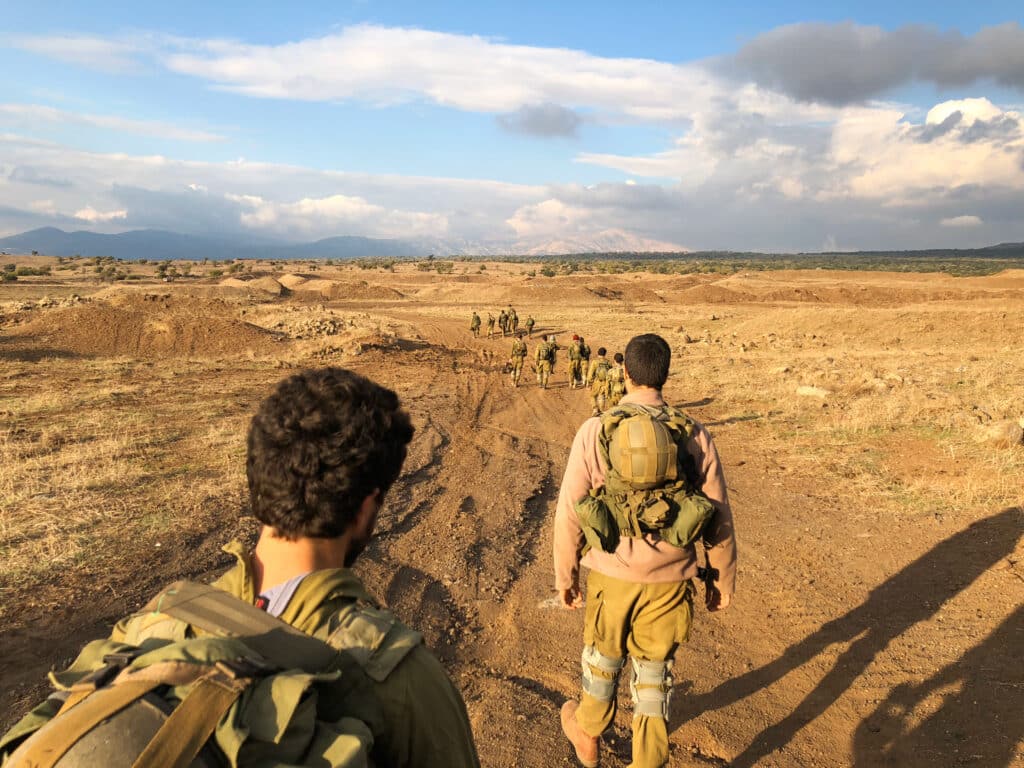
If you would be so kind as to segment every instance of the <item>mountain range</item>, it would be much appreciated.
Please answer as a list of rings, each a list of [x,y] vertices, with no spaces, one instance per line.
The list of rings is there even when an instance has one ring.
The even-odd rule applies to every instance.
[[[116,234],[101,234],[85,231],[66,232],[51,226],[0,238],[0,249],[9,253],[28,253],[33,251],[50,256],[108,256],[128,260],[204,259],[223,260],[239,258],[262,259],[350,259],[364,257],[410,257],[470,255],[492,256],[514,254],[535,256],[603,252],[678,252],[686,250],[672,244],[639,238],[623,231],[610,229],[584,239],[572,238],[541,242],[525,241],[508,244],[467,241],[384,239],[355,236],[339,236],[303,243],[254,238],[224,237],[190,235],[160,230],[137,230]]]
[[[681,253],[689,250],[673,244],[641,238],[621,230],[610,229],[585,238],[569,238],[544,241],[519,241],[509,244],[475,241],[380,239],[357,236],[339,236],[303,243],[257,238],[203,236],[148,229],[114,234],[101,234],[85,231],[66,232],[51,226],[0,238],[0,251],[11,254],[36,252],[51,256],[109,256],[126,260],[203,260],[226,260],[240,258],[272,260],[307,259],[352,259],[364,257],[421,258],[429,255],[446,256],[470,255],[479,256],[551,256],[575,254],[648,253]],[[970,251],[980,256],[994,256],[1004,253],[1017,255],[1024,251],[1024,243],[1002,243]]]

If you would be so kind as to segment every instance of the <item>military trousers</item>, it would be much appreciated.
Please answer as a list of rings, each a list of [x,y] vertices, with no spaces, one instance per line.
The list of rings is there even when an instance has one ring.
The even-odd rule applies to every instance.
[[[541,360],[537,362],[537,382],[544,388],[546,389],[552,367],[551,361],[546,360]]]
[[[693,587],[690,581],[648,584],[624,581],[591,571],[587,579],[584,645],[595,647],[600,654],[611,659],[623,659],[627,655],[637,660],[658,662],[671,661],[679,644],[687,640],[693,616]],[[632,768],[660,768],[668,762],[668,729],[665,717],[635,715],[632,722]],[[583,691],[575,718],[584,731],[598,737],[614,720],[617,704],[614,691],[610,701],[602,701]],[[617,675],[591,666],[593,676],[614,681]]]

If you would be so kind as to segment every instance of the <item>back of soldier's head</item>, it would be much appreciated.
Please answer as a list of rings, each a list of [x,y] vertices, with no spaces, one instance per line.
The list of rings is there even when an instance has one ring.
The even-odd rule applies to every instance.
[[[667,381],[671,359],[671,349],[665,340],[657,334],[643,334],[632,338],[625,349],[624,364],[630,378],[637,386],[649,387],[660,390]]]
[[[616,352],[613,358],[614,362],[618,364],[622,364],[624,359],[622,353]]]
[[[598,356],[605,356],[606,354],[606,348],[602,347],[600,347],[597,352]]]
[[[414,429],[395,392],[341,367],[303,371],[284,380],[261,404],[250,425],[246,468],[253,515],[283,538],[332,538],[342,535],[354,519],[363,501],[376,490],[386,493],[400,473]]]

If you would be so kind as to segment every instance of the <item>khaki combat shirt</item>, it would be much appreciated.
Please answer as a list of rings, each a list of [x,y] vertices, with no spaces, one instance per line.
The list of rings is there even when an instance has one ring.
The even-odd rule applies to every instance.
[[[609,554],[592,548],[580,559],[584,538],[574,504],[605,483],[605,469],[597,442],[601,427],[600,417],[592,417],[583,423],[573,441],[560,490],[555,517],[553,551],[556,589],[563,590],[577,584],[580,564],[613,578],[639,583],[662,583],[688,580],[696,576],[698,563],[694,545],[679,549],[652,533],[639,538],[622,536],[615,552]],[[731,596],[735,591],[736,549],[733,520],[722,466],[711,436],[703,426],[695,422],[697,430],[688,447],[704,477],[700,491],[716,506],[716,513],[702,535],[710,563],[719,570],[718,588],[724,595]],[[666,405],[659,391],[651,389],[642,389],[628,393],[619,403],[660,407]]]

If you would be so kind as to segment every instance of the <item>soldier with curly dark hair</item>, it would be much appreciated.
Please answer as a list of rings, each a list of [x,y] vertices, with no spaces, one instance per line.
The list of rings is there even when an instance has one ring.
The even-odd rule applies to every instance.
[[[107,641],[90,643],[64,675],[76,681],[120,657],[145,643],[151,656],[161,649],[180,661],[178,647],[207,639],[226,620],[243,642],[257,642],[273,656],[291,643],[306,652],[310,649],[257,609],[320,641],[308,663],[327,652],[327,666],[308,669],[290,653],[288,663],[262,666],[282,679],[280,686],[261,679],[225,717],[193,708],[191,734],[203,733],[193,752],[216,745],[228,765],[366,765],[367,750],[374,766],[480,768],[464,702],[436,657],[424,646],[422,637],[377,604],[350,567],[369,542],[384,498],[400,473],[414,429],[395,392],[340,367],[303,371],[280,382],[253,417],[248,436],[247,474],[253,513],[263,525],[254,551],[235,541],[225,548],[238,562],[209,587],[179,581],[148,607],[120,621]],[[59,735],[64,700],[50,697],[0,739],[0,764],[20,745],[53,754],[47,733]],[[110,754],[138,756],[140,748],[131,738],[88,741],[86,759],[101,741]],[[198,587],[191,612],[182,613],[164,599]],[[288,673],[314,672],[297,688]],[[126,700],[117,704],[129,720],[136,716]],[[91,759],[69,765],[110,764]],[[130,728],[118,728],[107,733],[129,734]],[[175,732],[175,744],[189,741]]]

